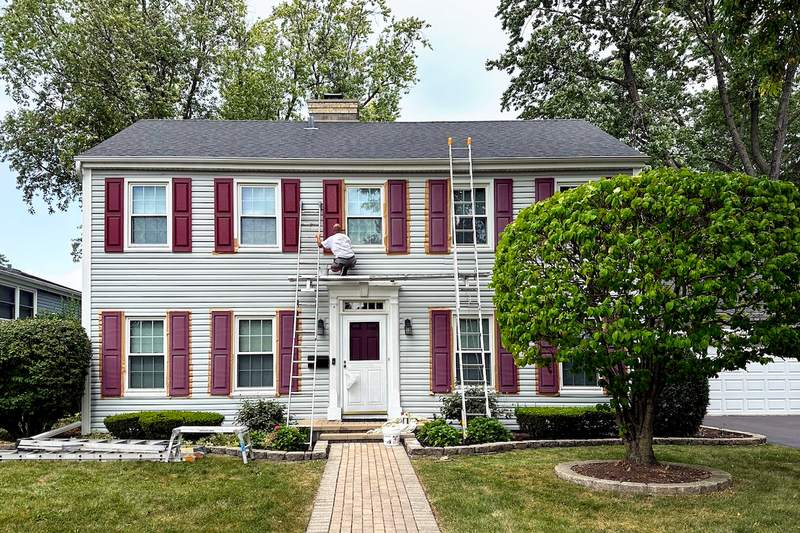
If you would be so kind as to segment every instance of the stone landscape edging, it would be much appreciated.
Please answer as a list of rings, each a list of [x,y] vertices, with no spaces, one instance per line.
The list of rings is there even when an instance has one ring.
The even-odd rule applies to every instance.
[[[704,466],[670,462],[661,464],[686,467],[705,470],[712,474],[709,478],[696,481],[679,483],[655,483],[627,482],[598,478],[578,473],[572,469],[577,465],[617,462],[617,460],[586,460],[560,463],[555,468],[555,473],[558,478],[594,490],[610,491],[620,493],[660,495],[670,495],[701,494],[723,490],[731,486],[731,475],[725,471]]]
[[[612,445],[623,444],[622,438],[585,439],[547,439],[515,441],[445,447],[423,447],[415,437],[405,437],[403,443],[409,456],[426,456],[439,457],[449,455],[468,455],[486,453],[494,453],[532,448],[569,447]],[[742,435],[742,437],[714,438],[698,437],[656,437],[653,443],[668,445],[723,445],[727,446],[764,444],[768,441],[765,435],[724,429],[725,431]],[[702,426],[711,429],[722,429],[709,426]]]
[[[252,459],[257,460],[264,460],[277,462],[286,461],[320,460],[327,459],[329,451],[329,443],[325,440],[320,440],[316,442],[312,451],[285,451],[261,449],[251,449]],[[227,455],[235,457],[241,457],[241,451],[239,447],[217,446],[196,446],[194,449],[210,455]]]

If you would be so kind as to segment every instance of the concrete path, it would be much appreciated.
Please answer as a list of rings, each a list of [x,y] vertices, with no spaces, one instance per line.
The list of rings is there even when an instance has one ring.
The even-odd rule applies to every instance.
[[[800,448],[800,415],[747,416],[740,416],[729,415],[725,416],[706,416],[703,424],[726,429],[739,430],[753,432],[767,436],[768,443],[779,444],[787,446]]]
[[[386,447],[381,443],[344,443],[332,445],[306,533],[339,532],[439,532],[433,513],[404,448],[400,446]]]

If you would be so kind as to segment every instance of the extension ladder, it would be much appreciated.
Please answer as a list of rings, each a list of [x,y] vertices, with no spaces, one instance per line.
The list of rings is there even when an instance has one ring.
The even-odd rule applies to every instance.
[[[286,412],[286,425],[293,425],[297,423],[296,417],[293,417],[293,399],[301,392],[300,382],[305,376],[304,372],[295,372],[296,368],[305,363],[309,364],[311,368],[311,403],[308,447],[310,451],[313,446],[316,394],[316,390],[319,337],[317,322],[319,318],[321,249],[317,245],[313,262],[303,262],[303,233],[306,228],[316,232],[322,232],[322,202],[301,202],[298,225],[299,229],[294,295],[294,309],[291,360],[288,398]],[[302,295],[313,293],[313,319],[310,323],[310,328],[298,332],[298,324],[309,324],[308,320],[300,322],[300,314]],[[313,349],[313,354],[311,358],[305,360],[297,355],[298,333],[305,339],[312,335]],[[311,276],[301,277],[301,271],[304,266],[313,266],[313,272]],[[312,217],[311,221],[305,222],[306,217]],[[299,391],[294,392],[295,383]],[[305,286],[301,286],[304,278]],[[315,281],[312,286],[312,276]],[[312,218],[317,218],[315,223]]]
[[[485,343],[483,319],[484,315],[481,294],[481,274],[479,270],[479,259],[476,218],[477,220],[472,153],[472,137],[467,138],[465,147],[454,147],[452,137],[448,137],[448,144],[450,179],[449,181],[451,201],[451,233],[453,249],[453,276],[455,292],[456,334],[456,355],[460,368],[459,383],[462,405],[462,430],[466,438],[467,417],[474,416],[482,416],[491,417],[489,394],[485,357],[487,350]],[[480,336],[480,363],[465,363],[462,342],[462,313],[470,317],[477,316],[478,332]],[[462,276],[460,272],[459,255],[459,245],[457,241],[457,222],[464,219],[470,220],[472,234],[471,250],[466,259],[473,264],[468,269],[473,270],[473,277],[466,273]],[[456,214],[456,188],[470,192],[470,212],[466,214]],[[467,404],[470,399],[483,399],[485,409],[479,412],[467,412]],[[465,378],[470,368],[479,372],[481,378],[469,380]],[[472,397],[467,394],[476,387],[482,385],[483,394]],[[455,173],[455,166],[467,164],[466,173]],[[454,151],[466,151],[466,157],[454,158]],[[474,286],[470,287],[470,277],[474,278]],[[462,277],[464,281],[463,289],[461,283]]]

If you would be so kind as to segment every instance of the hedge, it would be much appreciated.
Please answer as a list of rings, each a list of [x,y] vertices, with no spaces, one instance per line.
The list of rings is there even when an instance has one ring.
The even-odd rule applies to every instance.
[[[533,439],[586,438],[605,438],[618,436],[614,415],[611,410],[604,406],[602,407],[519,407],[515,409],[516,420],[521,430],[529,435]]]
[[[224,420],[224,416],[218,413],[210,412],[182,411],[144,411],[146,412],[124,413],[104,418],[104,424],[111,434],[121,439],[166,439],[170,437],[173,429],[180,426],[220,426]]]

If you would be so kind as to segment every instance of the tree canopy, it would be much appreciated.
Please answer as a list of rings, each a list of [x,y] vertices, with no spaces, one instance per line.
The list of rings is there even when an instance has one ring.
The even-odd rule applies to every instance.
[[[298,119],[305,99],[332,90],[360,100],[363,120],[393,120],[398,116],[401,96],[416,82],[416,49],[428,45],[422,33],[427,24],[417,18],[394,19],[384,0],[288,0],[276,6],[271,17],[248,24],[245,0],[12,0],[0,16],[0,75],[15,106],[0,123],[0,151],[18,177],[18,184],[29,207],[38,194],[50,209],[64,209],[79,197],[81,184],[74,167],[73,157],[142,118],[175,118]]]
[[[610,3],[603,0],[501,0],[497,13],[509,38],[506,50],[499,57],[488,62],[488,68],[507,71],[513,77],[501,100],[504,108],[518,110],[523,118],[584,118],[652,156],[654,166],[691,167],[701,170],[737,171],[800,181],[800,100],[796,73],[800,55],[800,29],[795,2],[788,0],[701,0],[672,0],[666,3],[653,0],[622,0]]]
[[[558,361],[572,361],[575,371],[597,373],[609,392],[632,462],[652,462],[653,403],[666,384],[687,375],[711,377],[719,371],[743,368],[747,362],[768,360],[771,356],[795,356],[800,333],[800,193],[794,184],[741,174],[699,173],[687,170],[658,169],[636,176],[623,175],[583,185],[522,210],[516,220],[504,230],[498,247],[493,277],[494,299],[503,342],[521,365],[549,363],[539,343],[546,342],[557,348]]]

